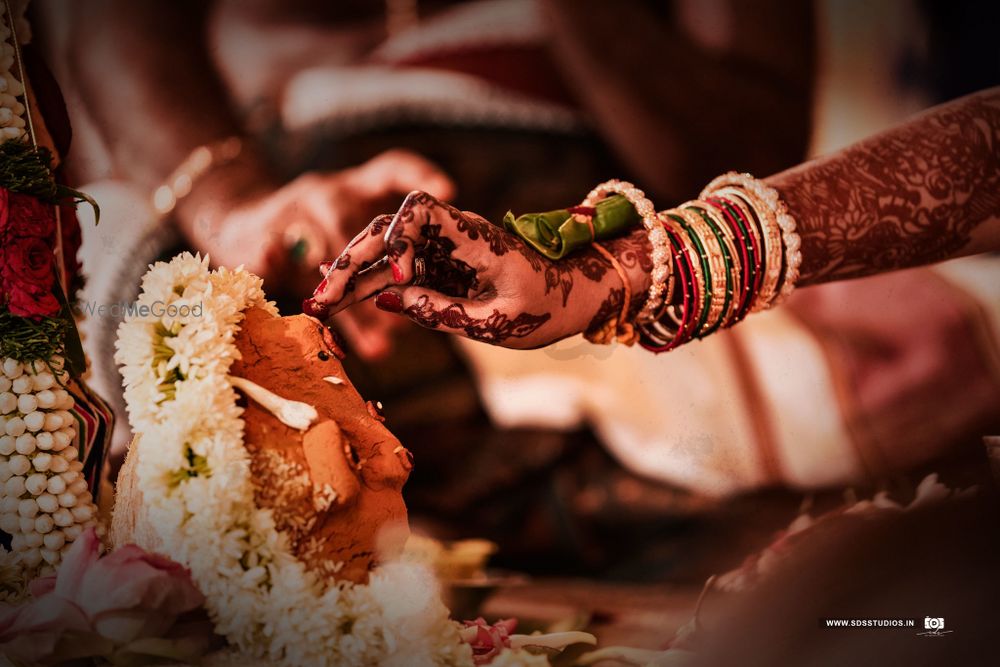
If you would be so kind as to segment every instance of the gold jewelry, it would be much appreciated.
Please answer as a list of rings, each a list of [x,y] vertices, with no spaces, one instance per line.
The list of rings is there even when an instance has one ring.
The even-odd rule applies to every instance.
[[[648,322],[636,323],[641,332],[659,345],[666,345],[673,336],[677,334],[677,329],[669,332],[661,323],[662,318],[669,313],[670,318],[679,328],[681,320],[675,316],[673,301],[677,279],[677,275],[673,270],[673,265],[668,278],[663,301],[653,320]],[[661,336],[669,336],[665,341]]]
[[[636,322],[645,322],[653,320],[663,301],[667,282],[671,269],[669,258],[669,240],[665,231],[658,220],[655,208],[644,192],[626,181],[611,180],[596,186],[584,199],[583,206],[594,206],[600,200],[611,194],[620,194],[631,203],[641,218],[646,229],[652,249],[651,257],[653,262],[650,285],[646,301],[635,318]]]
[[[707,317],[702,328],[696,335],[715,329],[721,321],[726,303],[727,268],[723,257],[721,244],[717,236],[713,233],[708,224],[696,212],[683,208],[671,209],[671,211],[685,220],[698,236],[705,251],[709,267],[708,286],[710,305]]]
[[[801,239],[796,230],[796,223],[776,190],[750,174],[730,172],[716,178],[705,187],[700,196],[703,199],[715,192],[723,195],[726,186],[731,186],[746,193],[744,198],[756,199],[750,202],[759,214],[766,213],[772,222],[772,228],[766,232],[766,237],[771,241],[776,234],[780,236],[780,243],[783,247],[784,268],[783,272],[778,261],[777,276],[768,299],[760,298],[760,309],[778,304],[790,295],[795,288],[802,260],[801,251]],[[768,248],[768,278],[772,276],[771,249]],[[774,293],[779,282],[781,286],[779,293]]]
[[[626,273],[614,255],[596,241],[593,246],[596,251],[609,261],[621,280],[623,287],[623,300],[619,315],[611,318],[604,322],[599,329],[591,332],[585,332],[584,337],[589,341],[596,344],[610,344],[612,339],[629,346],[633,345],[638,338],[638,333],[633,324],[629,322],[627,317],[632,297],[630,284]]]
[[[671,230],[681,245],[677,252],[688,256],[688,263],[692,273],[690,277],[693,300],[686,306],[692,312],[685,311],[683,318],[676,315],[676,307],[673,303],[668,305],[665,312],[677,328],[668,328],[658,319],[644,325],[642,330],[659,345],[665,345],[681,334],[686,320],[690,320],[692,328],[708,297],[707,292],[706,279],[704,275],[703,255],[701,255],[685,228],[669,215],[674,211],[665,211],[658,214],[659,219],[663,225]],[[693,330],[687,334],[689,338],[694,334]],[[682,284],[681,289],[687,289]]]
[[[174,210],[179,202],[191,192],[196,181],[212,168],[231,162],[242,153],[243,143],[240,138],[235,136],[196,147],[152,193],[152,206],[161,216],[165,216]]]
[[[740,187],[719,187],[711,193],[731,198],[737,198],[745,203],[753,216],[758,221],[763,237],[765,259],[764,278],[760,289],[751,308],[752,313],[769,308],[776,297],[781,277],[783,261],[783,252],[780,230],[772,213],[763,201],[750,192]]]
[[[726,267],[726,287],[725,291],[727,298],[725,310],[717,328],[728,326],[736,312],[739,303],[746,274],[743,272],[741,257],[738,250],[736,238],[731,228],[719,211],[705,201],[699,200],[693,200],[681,205],[685,207],[692,207],[695,213],[701,215],[703,221],[708,218],[707,224],[717,233],[716,238],[721,238],[724,252],[728,255],[729,261]]]

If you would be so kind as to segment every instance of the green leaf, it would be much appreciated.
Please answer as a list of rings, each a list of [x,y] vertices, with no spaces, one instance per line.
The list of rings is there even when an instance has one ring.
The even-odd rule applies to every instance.
[[[72,375],[80,377],[86,373],[86,360],[80,337],[70,305],[57,280],[53,292],[62,306],[58,317],[67,323],[65,333],[62,353],[67,362]]]

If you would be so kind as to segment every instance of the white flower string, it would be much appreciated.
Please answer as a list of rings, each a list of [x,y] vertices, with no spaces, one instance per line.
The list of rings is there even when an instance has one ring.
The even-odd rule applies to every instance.
[[[6,16],[7,20],[0,23],[0,143],[11,140],[20,140],[26,135],[30,122],[25,104],[16,98],[26,95],[23,83],[23,70],[20,66],[18,45],[12,28],[14,17],[10,10],[9,3],[5,0],[0,7],[0,15]],[[16,78],[12,71],[16,64],[20,72],[21,79]]]
[[[429,574],[413,565],[385,564],[373,572],[368,585],[326,584],[294,557],[286,537],[277,530],[271,510],[256,507],[243,423],[228,369],[239,354],[234,339],[247,308],[257,306],[277,315],[274,305],[265,299],[259,278],[241,269],[209,271],[208,259],[186,253],[152,266],[144,278],[137,308],[158,303],[158,312],[201,304],[201,317],[130,316],[120,325],[116,361],[121,364],[129,415],[141,452],[135,472],[150,522],[161,541],[160,551],[190,568],[219,633],[241,651],[283,665],[472,665],[471,648],[463,644]]]
[[[0,529],[12,536],[11,549],[27,573],[48,573],[61,562],[62,555],[85,528],[97,523],[97,511],[82,473],[83,465],[74,442],[77,434],[75,418],[70,411],[74,406],[74,399],[64,387],[70,379],[62,358],[57,356],[48,360],[22,363],[12,358],[1,359],[0,388]]]
[[[73,541],[89,526],[97,523],[97,510],[82,472],[83,468],[76,445],[76,419],[71,412],[75,401],[66,388],[70,378],[61,356],[24,363],[9,357],[0,358],[0,529],[11,535],[11,551],[3,555],[5,572],[17,571],[21,585],[34,576],[51,573]],[[0,14],[6,18],[0,24],[0,142],[23,140],[31,127],[17,38],[13,31],[14,17],[7,1],[0,4]],[[20,79],[12,73],[16,66]]]

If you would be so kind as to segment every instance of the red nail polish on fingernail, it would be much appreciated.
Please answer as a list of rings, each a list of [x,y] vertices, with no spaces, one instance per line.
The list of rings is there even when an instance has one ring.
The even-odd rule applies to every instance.
[[[399,313],[404,309],[400,295],[394,292],[385,291],[378,294],[374,300],[376,307],[382,310],[393,313]]]
[[[305,314],[316,318],[322,320],[326,319],[329,314],[329,305],[318,302],[314,299],[309,298],[302,301],[302,309]]]
[[[313,292],[313,296],[315,296],[326,290],[327,284],[327,280],[325,277],[319,284]]]
[[[403,273],[401,267],[394,261],[390,261],[393,278],[395,282],[399,283],[403,281]]]

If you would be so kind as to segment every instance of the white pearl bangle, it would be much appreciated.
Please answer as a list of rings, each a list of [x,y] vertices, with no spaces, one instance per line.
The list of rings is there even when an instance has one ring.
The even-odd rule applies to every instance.
[[[796,230],[796,223],[776,190],[750,174],[730,172],[714,179],[704,189],[699,197],[703,199],[712,195],[713,191],[726,186],[732,186],[744,189],[768,206],[781,231],[784,250],[784,273],[779,293],[766,305],[770,307],[779,304],[793,292],[799,276],[802,261],[801,248],[801,239]]]
[[[671,272],[669,241],[667,234],[659,220],[654,206],[642,190],[627,181],[611,180],[596,186],[583,201],[584,206],[593,206],[599,201],[612,194],[619,194],[631,203],[642,220],[652,247],[651,257],[653,264],[651,275],[651,282],[646,300],[636,318],[637,323],[648,322],[654,320],[663,301],[667,283]]]

